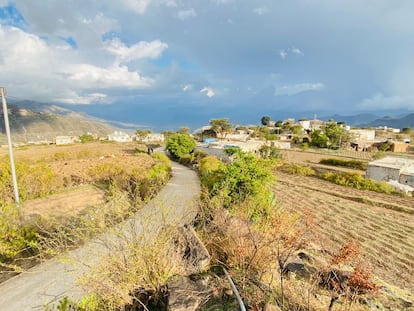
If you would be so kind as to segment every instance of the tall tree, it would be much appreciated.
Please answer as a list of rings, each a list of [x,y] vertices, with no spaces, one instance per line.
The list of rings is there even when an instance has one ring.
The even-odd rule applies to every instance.
[[[265,126],[268,126],[270,121],[270,117],[268,116],[263,116],[261,119],[261,124]]]
[[[333,148],[335,148],[340,147],[341,143],[342,143],[348,140],[349,136],[342,127],[337,124],[336,122],[332,121],[331,121],[326,124],[325,131],[325,133],[328,139],[328,147]]]
[[[228,122],[228,118],[223,118],[219,119],[212,119],[210,120],[210,124],[212,127],[212,129],[216,134],[218,138],[225,138],[227,134],[231,132],[233,128],[233,125],[229,123]]]

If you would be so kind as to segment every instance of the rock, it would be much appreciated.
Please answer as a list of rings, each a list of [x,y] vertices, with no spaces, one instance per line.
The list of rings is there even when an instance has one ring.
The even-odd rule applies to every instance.
[[[315,260],[310,255],[302,251],[297,254],[297,255],[301,260],[306,261],[310,263],[311,263]]]
[[[300,271],[305,270],[305,265],[303,263],[297,262],[288,262],[284,270],[285,273],[292,272],[296,272]]]
[[[198,273],[206,269],[210,262],[210,256],[207,250],[195,231],[191,226],[185,226],[180,229],[181,235],[178,242],[181,247],[181,250],[184,264],[185,272],[189,275]]]
[[[202,280],[198,281],[193,281],[187,277],[180,277],[178,280],[168,283],[169,294],[168,305],[168,311],[195,311],[213,295],[213,291],[208,285],[202,283],[207,283]]]
[[[263,309],[263,311],[281,311],[281,310],[278,306],[268,303],[266,303]]]

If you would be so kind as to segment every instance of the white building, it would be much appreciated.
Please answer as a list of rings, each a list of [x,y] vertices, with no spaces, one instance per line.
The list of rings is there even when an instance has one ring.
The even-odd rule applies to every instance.
[[[55,141],[56,145],[67,145],[74,144],[77,138],[78,137],[72,136],[56,136]]]
[[[310,130],[311,128],[311,121],[309,120],[300,120],[298,121],[299,125],[301,125],[304,130]]]
[[[358,142],[359,141],[374,141],[375,139],[375,130],[365,129],[350,129],[349,132],[352,136],[354,141]]]
[[[143,143],[153,143],[157,142],[160,143],[164,142],[165,138],[163,134],[157,133],[149,133],[143,138],[139,140]]]
[[[366,177],[373,179],[377,181],[388,181],[393,180],[397,181],[401,184],[408,185],[414,188],[414,159],[395,157],[385,157],[385,158],[368,163]]]
[[[112,134],[110,134],[108,135],[108,139],[109,141],[122,142],[132,142],[132,137],[128,134],[120,131],[116,131]]]

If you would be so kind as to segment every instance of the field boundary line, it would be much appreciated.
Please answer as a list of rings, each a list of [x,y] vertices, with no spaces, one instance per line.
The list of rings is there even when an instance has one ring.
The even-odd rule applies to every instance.
[[[306,185],[297,185],[296,183],[285,180],[278,179],[275,183],[283,183],[287,185],[293,185],[298,187],[302,187],[307,189],[320,192],[338,197],[350,200],[361,203],[366,203],[372,206],[382,207],[388,209],[395,211],[412,215],[414,215],[414,209],[409,208],[400,205],[388,203],[381,201],[373,200],[369,198],[364,197],[354,196],[344,194],[325,190]]]

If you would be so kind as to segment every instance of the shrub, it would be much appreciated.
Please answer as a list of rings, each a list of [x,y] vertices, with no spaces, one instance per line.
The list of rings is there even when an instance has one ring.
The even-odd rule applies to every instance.
[[[259,153],[262,158],[267,159],[274,159],[279,160],[281,157],[280,150],[277,148],[269,146],[264,145],[259,149]]]
[[[394,192],[394,188],[390,185],[385,182],[377,182],[371,179],[364,178],[361,174],[357,173],[352,173],[344,172],[338,173],[328,172],[321,175],[321,178],[332,182],[339,185],[351,187],[364,190],[369,190],[377,192],[390,194]]]
[[[357,160],[344,160],[333,158],[329,158],[327,159],[321,159],[319,163],[322,164],[336,166],[351,168],[361,170],[366,170],[367,166],[365,162]]]
[[[0,236],[2,237],[0,240],[0,263],[6,263],[16,258],[21,254],[23,250],[28,249],[36,244],[37,239],[35,230],[33,227],[21,224],[19,218],[18,211],[15,206],[11,204],[8,204],[0,207]]]
[[[282,167],[282,171],[283,170],[288,173],[293,175],[306,176],[312,176],[316,175],[315,171],[311,168],[307,166],[303,166],[298,164],[287,164]]]
[[[387,154],[383,151],[379,151],[375,152],[372,156],[372,157],[374,160],[378,160],[384,158],[386,155]]]
[[[220,166],[218,170],[214,171],[210,176],[217,180],[212,186],[211,193],[214,195],[220,192],[229,199],[229,203],[239,203],[244,201],[249,196],[254,196],[260,193],[273,180],[273,176],[271,172],[269,162],[258,158],[254,155],[241,152],[237,154],[233,162],[225,165]]]
[[[194,139],[188,135],[184,134],[176,133],[177,134],[170,135],[167,140],[166,145],[167,149],[174,158],[179,159],[186,155],[190,154],[194,149],[196,145],[196,143]]]
[[[179,159],[179,163],[183,165],[189,165],[193,162],[193,158],[192,154],[186,154],[182,155]]]
[[[38,198],[54,192],[63,187],[63,180],[58,177],[51,168],[44,163],[39,163],[30,165],[26,162],[19,161],[16,165],[16,170],[20,199],[23,200]],[[10,167],[8,160],[0,161],[0,191],[2,198],[4,204],[13,200],[13,188]]]

